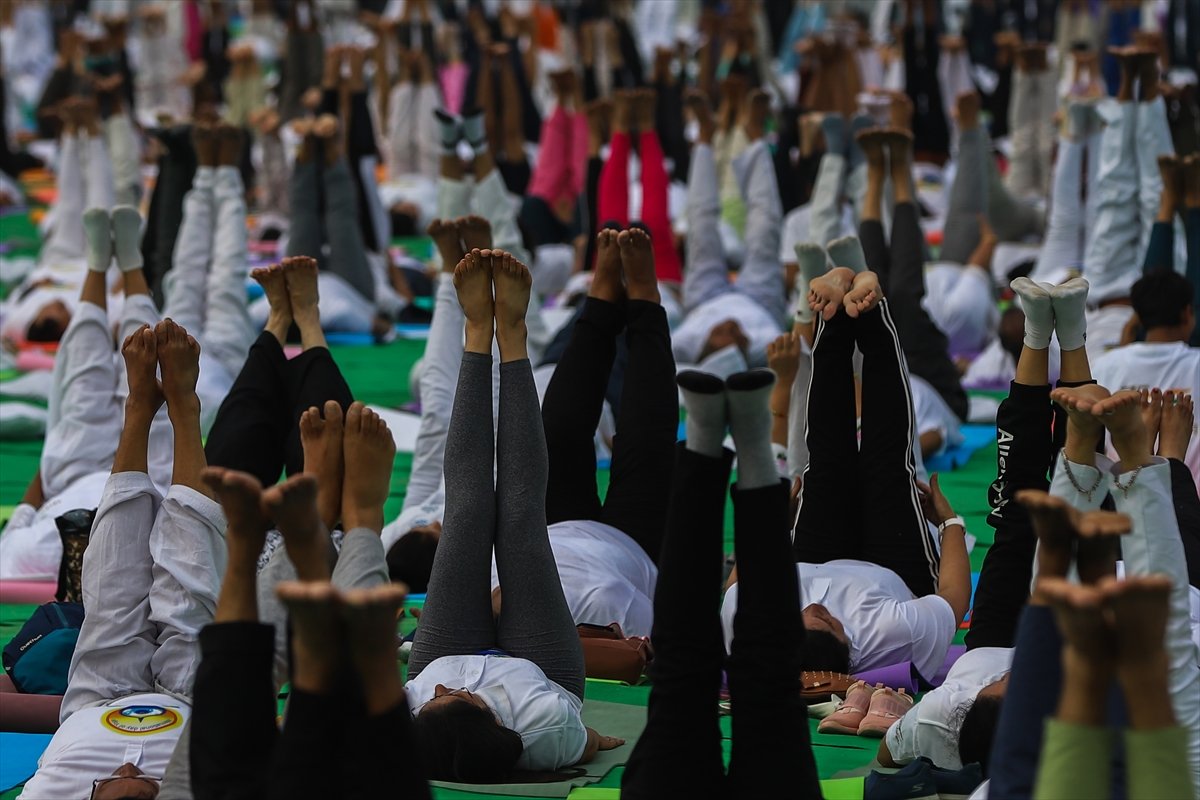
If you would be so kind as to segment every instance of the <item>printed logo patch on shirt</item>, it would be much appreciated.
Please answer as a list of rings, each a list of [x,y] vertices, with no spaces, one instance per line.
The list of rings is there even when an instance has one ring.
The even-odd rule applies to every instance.
[[[101,717],[101,724],[107,729],[116,733],[129,736],[144,736],[164,732],[181,726],[183,719],[180,713],[173,709],[150,705],[134,705],[110,710]]]

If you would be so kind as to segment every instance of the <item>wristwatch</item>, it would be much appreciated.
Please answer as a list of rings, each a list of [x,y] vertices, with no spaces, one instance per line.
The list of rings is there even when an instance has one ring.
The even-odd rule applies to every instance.
[[[945,520],[938,525],[939,536],[944,535],[944,532],[947,527],[955,525],[962,527],[965,534],[965,524],[963,518],[960,516],[956,515]]]

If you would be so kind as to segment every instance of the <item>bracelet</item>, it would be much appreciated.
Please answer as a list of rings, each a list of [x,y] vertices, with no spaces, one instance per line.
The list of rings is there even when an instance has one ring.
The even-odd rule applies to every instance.
[[[1088,490],[1081,487],[1076,478],[1071,467],[1071,462],[1065,455],[1065,447],[1062,462],[1069,481],[1077,492],[1085,496],[1091,503],[1095,490],[1099,487],[1102,477],[1097,469],[1096,480]],[[1130,485],[1132,487],[1132,478]],[[1136,471],[1134,477],[1136,479]]]
[[[944,535],[945,528],[956,525],[963,528],[965,534],[965,524],[963,518],[960,516],[956,515],[945,520],[938,525],[939,537]]]

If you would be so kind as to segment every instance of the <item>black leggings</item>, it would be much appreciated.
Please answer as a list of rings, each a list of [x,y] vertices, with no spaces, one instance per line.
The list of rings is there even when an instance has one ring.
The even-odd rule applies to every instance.
[[[727,665],[733,713],[734,744],[728,775],[724,771],[717,701],[725,658],[719,617],[725,499],[733,454],[716,459],[691,452],[679,444],[656,593],[652,639],[655,650],[647,724],[625,768],[621,789],[626,800],[685,796],[735,798],[799,797],[819,798],[821,794],[812,752],[806,708],[799,696],[800,655],[804,637],[796,570],[789,556],[787,532],[787,489],[783,483],[748,491],[734,490],[734,521],[739,574],[739,600],[731,655]],[[688,765],[683,769],[666,769],[667,764]]]
[[[658,560],[666,521],[679,418],[678,393],[674,383],[675,367],[665,312],[660,304],[630,300],[626,307],[588,297],[545,394],[542,411],[550,467],[546,495],[547,525],[569,520],[593,520],[615,527],[633,538],[653,560]],[[628,355],[613,447],[610,485],[603,505],[599,498],[593,437],[600,417],[621,331],[625,329]]]
[[[265,486],[275,485],[284,469],[290,475],[303,472],[303,452],[300,440],[298,422],[302,413],[313,405],[321,409],[327,400],[336,400],[345,412],[353,400],[353,395],[328,350],[324,348],[312,348],[289,361],[277,339],[270,332],[263,332],[251,348],[244,365],[218,412],[205,446],[207,464],[241,470],[252,474]]]
[[[190,737],[191,786],[196,800],[279,800],[302,797],[343,798],[390,797],[429,798],[429,790],[418,764],[408,755],[417,752],[406,700],[380,715],[368,715],[353,682],[332,695],[316,695],[292,689],[283,732],[276,727],[276,702],[272,674],[274,641],[273,626],[247,622],[209,624],[200,633],[201,660],[196,672]],[[230,724],[230,709],[237,709],[237,723]]]
[[[811,455],[804,476],[794,534],[796,561],[819,564],[838,559],[862,559],[895,571],[917,598],[937,591],[940,561],[919,502],[912,446],[915,423],[909,383],[888,301],[884,299],[876,310],[854,319],[843,313],[819,321],[812,351],[812,374],[808,400],[806,441]],[[856,433],[855,394],[852,357],[856,342],[863,355],[862,379],[861,444]]]
[[[881,222],[874,220],[864,220],[859,227],[859,234],[868,267],[877,273],[885,295],[889,298],[890,308],[911,373],[926,380],[941,396],[960,419],[967,419],[969,403],[957,370],[950,356],[948,339],[932,320],[922,304],[925,293],[924,271],[925,257],[924,237],[919,224],[916,206],[910,202],[896,203],[893,215],[890,248],[886,240]]]

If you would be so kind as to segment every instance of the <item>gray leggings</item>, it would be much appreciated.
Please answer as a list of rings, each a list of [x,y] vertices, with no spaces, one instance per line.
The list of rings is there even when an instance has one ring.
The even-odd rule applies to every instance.
[[[315,160],[295,163],[290,186],[290,201],[292,220],[287,251],[288,256],[306,255],[318,259],[320,268],[338,275],[370,302],[375,300],[375,283],[367,258],[359,221],[355,187],[346,159],[342,158],[332,165],[322,169]],[[330,250],[328,259],[322,253],[322,229]],[[323,187],[324,220],[318,212]]]
[[[548,459],[536,388],[528,359],[500,364],[499,424],[493,441],[491,356],[467,352],[463,356],[446,443],[445,459],[446,505],[443,531],[433,565],[426,602],[411,653],[408,675],[411,679],[436,658],[452,655],[472,655],[495,648],[536,663],[550,679],[582,699],[585,679],[583,657],[575,626],[565,600],[546,528],[545,496],[548,474]],[[500,619],[493,619],[491,599],[491,555],[494,547],[503,599]]]

